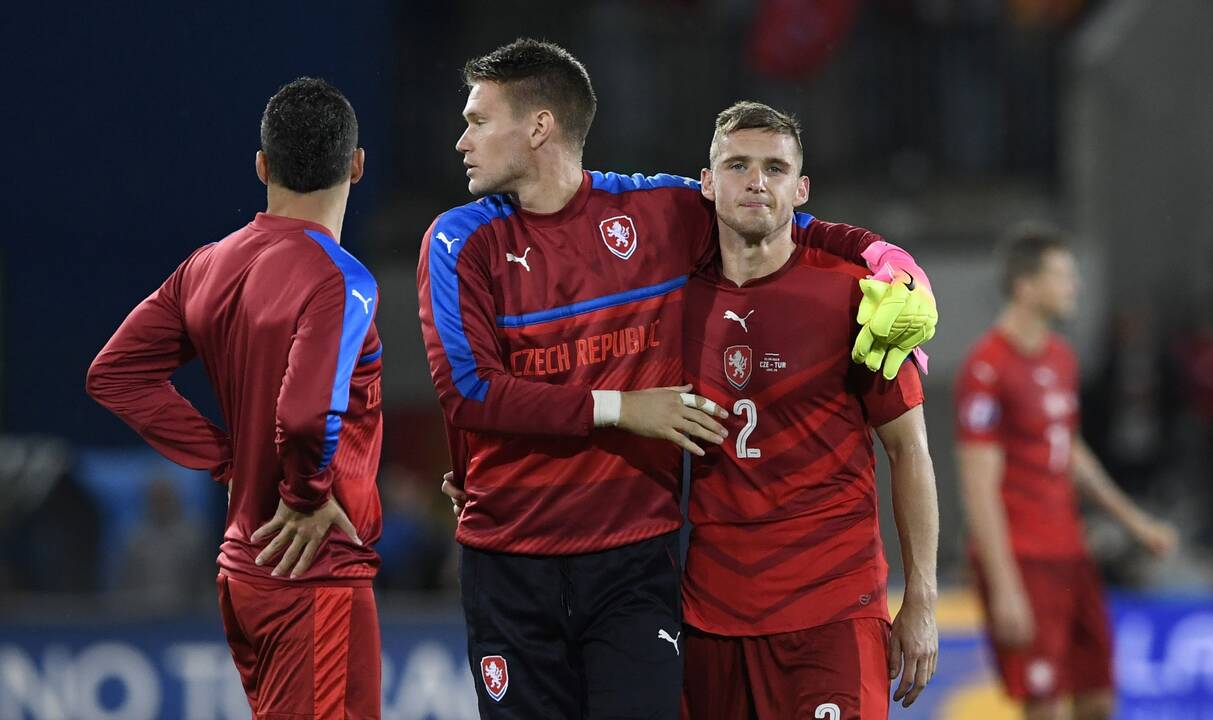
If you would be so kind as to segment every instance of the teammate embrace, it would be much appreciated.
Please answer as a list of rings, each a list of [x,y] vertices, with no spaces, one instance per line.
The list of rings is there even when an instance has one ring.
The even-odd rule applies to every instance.
[[[937,520],[934,481],[923,427],[918,369],[900,361],[934,332],[934,308],[926,279],[907,254],[865,230],[793,213],[807,198],[798,126],[792,118],[758,103],[741,103],[721,113],[703,180],[582,171],[582,149],[596,103],[584,66],[555,45],[522,39],[467,64],[466,130],[458,143],[476,201],[439,215],[424,237],[418,271],[421,320],[434,382],[444,410],[454,471],[444,484],[460,510],[461,588],[482,718],[675,718],[760,717],[877,718],[887,714],[890,677],[902,673],[895,699],[912,703],[934,671],[937,643],[934,614]],[[885,599],[886,571],[877,525],[871,428],[875,426],[893,461],[895,507],[909,581],[901,612],[890,630]],[[679,586],[679,447],[693,453],[692,535],[686,582]],[[644,352],[614,348],[592,364],[558,348],[646,327]],[[512,357],[545,356],[543,376],[520,374]],[[872,370],[884,369],[883,379],[851,363],[853,353]]]

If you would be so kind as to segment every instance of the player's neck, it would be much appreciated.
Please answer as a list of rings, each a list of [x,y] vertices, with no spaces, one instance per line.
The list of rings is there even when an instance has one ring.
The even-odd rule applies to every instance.
[[[296,193],[277,185],[269,185],[267,191],[267,213],[280,216],[316,223],[328,229],[336,241],[340,243],[343,221],[349,193],[349,183],[343,183],[332,188],[306,193]]]
[[[563,150],[548,156],[540,156],[531,174],[521,179],[511,194],[518,206],[529,212],[541,214],[555,213],[563,209],[573,198],[580,188],[584,179],[579,159],[572,158]]]
[[[771,234],[759,239],[750,239],[743,236],[725,223],[718,220],[722,273],[725,278],[739,286],[749,281],[767,276],[775,272],[785,265],[791,256],[794,249],[794,244],[791,237],[790,225],[786,224]]]
[[[1026,354],[1034,354],[1042,350],[1047,342],[1052,329],[1049,320],[1031,308],[1013,303],[1006,307],[998,322],[998,327],[1017,349]]]

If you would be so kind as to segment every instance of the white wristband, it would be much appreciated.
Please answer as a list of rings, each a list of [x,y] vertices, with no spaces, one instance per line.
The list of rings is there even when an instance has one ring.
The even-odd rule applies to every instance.
[[[593,414],[594,427],[615,427],[619,424],[621,409],[621,391],[591,390],[594,403]]]

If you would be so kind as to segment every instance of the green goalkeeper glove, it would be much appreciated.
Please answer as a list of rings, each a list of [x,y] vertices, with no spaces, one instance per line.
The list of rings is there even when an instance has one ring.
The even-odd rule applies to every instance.
[[[889,281],[870,278],[859,281],[863,296],[860,303],[856,319],[862,327],[853,346],[852,359],[874,372],[883,368],[882,375],[889,380],[894,379],[903,361],[913,352],[921,368],[926,371],[926,356],[917,348],[934,336],[938,319],[937,304],[926,282],[917,282],[905,271],[899,269]]]

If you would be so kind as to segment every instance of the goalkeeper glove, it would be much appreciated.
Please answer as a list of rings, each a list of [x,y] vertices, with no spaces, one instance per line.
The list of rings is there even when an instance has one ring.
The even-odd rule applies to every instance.
[[[852,358],[874,372],[883,368],[884,377],[891,380],[895,377],[902,362],[921,345],[934,336],[937,322],[937,313],[933,296],[920,284],[910,285],[900,280],[889,283],[870,278],[859,281],[863,294],[856,320],[862,327],[853,347]],[[925,373],[925,352],[919,360]]]
[[[862,254],[872,270],[878,270],[874,276],[859,281],[863,295],[856,320],[862,327],[853,347],[852,357],[855,362],[863,364],[874,372],[883,368],[883,376],[891,381],[895,377],[902,363],[912,352],[923,373],[927,371],[927,355],[918,347],[934,336],[938,318],[936,303],[925,274],[909,254],[897,246],[877,241]]]

